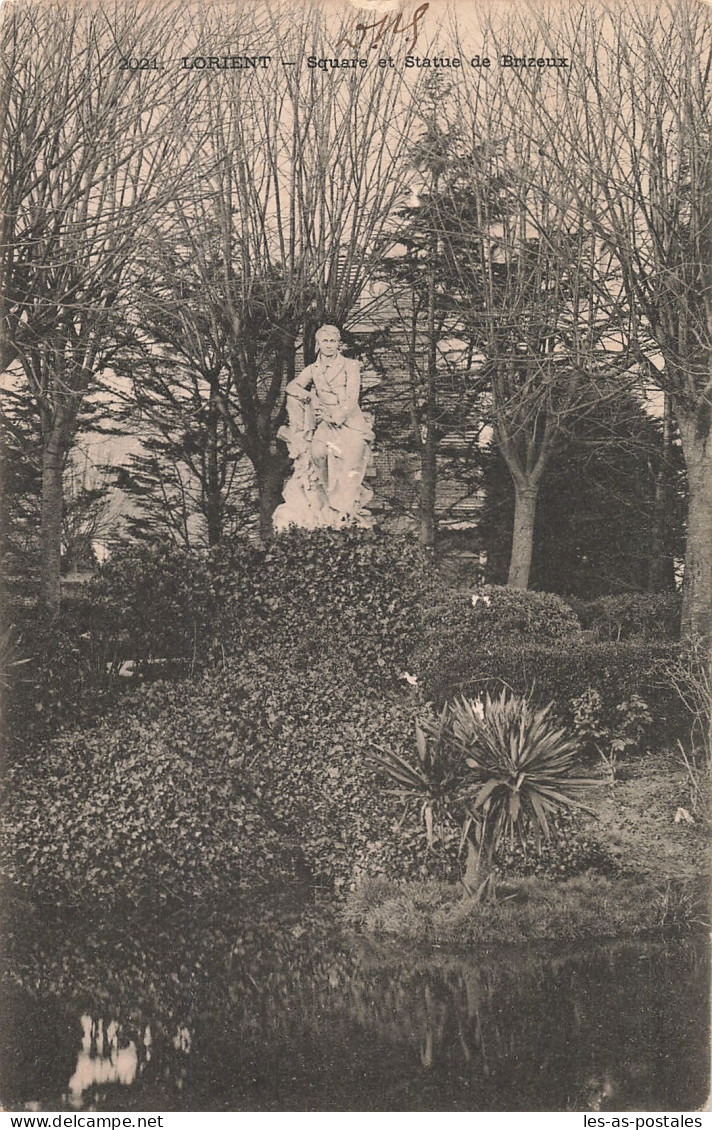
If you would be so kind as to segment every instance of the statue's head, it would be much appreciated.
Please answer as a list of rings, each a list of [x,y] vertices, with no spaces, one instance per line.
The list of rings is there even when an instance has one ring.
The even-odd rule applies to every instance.
[[[315,339],[317,352],[329,357],[334,356],[339,353],[342,342],[339,329],[335,326],[331,325],[322,325],[316,332]]]

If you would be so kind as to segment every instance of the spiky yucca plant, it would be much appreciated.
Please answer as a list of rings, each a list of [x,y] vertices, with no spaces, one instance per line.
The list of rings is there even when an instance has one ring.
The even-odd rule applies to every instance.
[[[448,732],[448,719],[449,709],[446,705],[437,717],[423,719],[415,724],[417,763],[414,764],[392,751],[379,747],[373,758],[374,763],[385,772],[396,787],[394,791],[408,804],[414,801],[420,804],[421,815],[426,831],[428,847],[432,849],[436,841],[444,839],[444,826],[450,816],[449,802],[454,795],[459,767],[448,754],[449,741]]]
[[[452,738],[476,778],[468,806],[472,817],[480,827],[480,864],[489,869],[494,851],[506,837],[513,842],[516,836],[524,847],[528,833],[533,833],[536,842],[551,835],[549,816],[558,810],[587,807],[578,799],[599,782],[571,775],[579,744],[549,718],[552,704],[542,708],[534,708],[529,700],[503,691],[498,698],[485,697],[484,702],[461,699],[450,705],[450,725]]]
[[[461,825],[460,850],[468,849],[464,880],[467,891],[480,895],[491,887],[493,853],[505,838],[518,839],[524,848],[531,834],[537,843],[552,836],[548,818],[558,810],[585,808],[578,797],[600,782],[571,775],[579,743],[550,719],[551,705],[535,709],[528,699],[504,691],[498,698],[485,697],[484,701],[461,699],[444,707],[438,718],[425,718],[415,725],[417,762],[380,748],[373,760],[388,776],[407,805],[418,801],[430,848],[445,837],[446,823]]]

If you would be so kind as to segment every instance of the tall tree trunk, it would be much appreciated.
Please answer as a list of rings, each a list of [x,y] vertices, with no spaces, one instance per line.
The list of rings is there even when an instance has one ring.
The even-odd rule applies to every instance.
[[[305,367],[313,363],[316,359],[316,331],[320,327],[321,319],[307,316],[305,322],[303,340],[303,363]]]
[[[63,507],[63,476],[64,454],[61,442],[56,435],[52,435],[43,448],[42,475],[41,530],[40,605],[43,611],[53,617],[58,616],[60,609],[60,569]]]
[[[436,309],[436,282],[435,273],[438,251],[438,236],[434,233],[432,237],[428,271],[427,348],[425,409],[425,434],[421,438],[421,477],[419,507],[419,544],[432,552],[435,546],[436,530],[437,446],[438,442],[436,418],[437,408],[437,347],[435,317]]]
[[[219,544],[222,537],[222,514],[218,451],[218,426],[220,417],[216,401],[217,387],[211,384],[210,391],[207,425],[208,432],[206,458],[206,515],[208,534],[208,542],[210,546]]]
[[[670,394],[665,391],[664,400],[663,427],[660,460],[655,482],[655,491],[647,590],[651,593],[673,591],[675,587],[674,568],[671,552],[669,530],[670,524],[672,430],[672,404]]]
[[[682,636],[700,635],[707,636],[712,630],[712,436],[710,432],[710,405],[705,402],[694,412],[686,413],[678,407],[676,414],[686,463],[688,486],[688,502],[685,571],[683,589]]]
[[[281,500],[283,486],[290,463],[288,456],[280,451],[278,446],[277,451],[266,455],[257,472],[257,480],[259,503],[259,524],[260,538],[263,544],[268,544],[274,537],[272,518],[274,511]]]
[[[437,481],[437,442],[435,434],[435,427],[431,421],[426,424],[426,435],[421,447],[420,460],[421,477],[419,497],[419,519],[418,536],[420,545],[429,550],[434,550],[436,534],[436,525],[435,512]]]
[[[528,589],[533,551],[534,530],[538,492],[538,486],[527,485],[523,486],[514,481],[515,503],[511,556],[507,584],[510,588]]]

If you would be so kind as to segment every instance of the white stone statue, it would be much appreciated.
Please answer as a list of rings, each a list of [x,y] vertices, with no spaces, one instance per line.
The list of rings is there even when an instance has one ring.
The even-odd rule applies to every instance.
[[[369,527],[374,523],[366,507],[373,493],[363,482],[371,461],[371,445],[373,440],[372,417],[361,410],[359,403],[361,384],[358,361],[343,358],[340,352],[341,338],[337,327],[324,325],[316,333],[317,360],[286,386],[288,423],[277,433],[287,444],[293,463],[293,472],[283,491],[284,502],[275,511],[273,518],[274,528],[278,531],[292,525],[304,528],[358,526]]]

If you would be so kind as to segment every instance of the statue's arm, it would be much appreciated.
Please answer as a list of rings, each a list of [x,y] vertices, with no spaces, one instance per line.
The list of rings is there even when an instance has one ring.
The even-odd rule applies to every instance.
[[[287,396],[292,396],[300,400],[306,400],[308,397],[308,387],[313,384],[313,378],[309,370],[309,366],[304,371],[287,384],[286,389]]]

